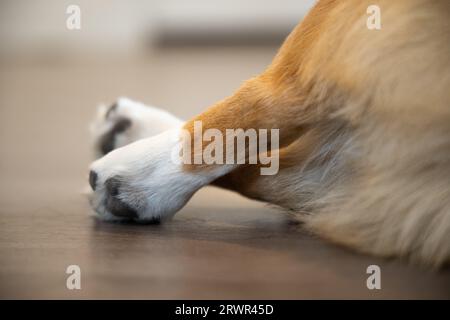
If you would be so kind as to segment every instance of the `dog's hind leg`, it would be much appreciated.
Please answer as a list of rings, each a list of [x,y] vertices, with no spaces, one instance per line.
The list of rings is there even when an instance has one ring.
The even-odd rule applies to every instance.
[[[242,165],[238,163],[210,165],[205,163],[195,164],[179,163],[172,157],[187,140],[184,135],[195,127],[196,120],[202,122],[205,130],[214,129],[226,135],[227,129],[273,129],[284,128],[280,133],[280,146],[284,146],[294,137],[302,133],[295,118],[301,116],[302,110],[294,105],[294,101],[279,100],[262,76],[247,82],[233,95],[187,123],[165,131],[158,135],[142,139],[128,145],[113,150],[91,165],[91,185],[94,191],[92,204],[101,217],[108,219],[132,219],[140,221],[152,221],[168,218],[181,208],[197,190]],[[273,106],[280,109],[279,113],[273,114]],[[196,134],[192,132],[190,139],[196,139]],[[291,117],[286,119],[285,113],[291,113]],[[196,147],[188,151],[196,152]]]
[[[152,221],[170,217],[182,207],[198,189],[242,166],[240,162],[220,164],[196,163],[180,163],[173,160],[173,152],[190,140],[192,148],[189,152],[190,158],[197,159],[198,152],[195,146],[199,142],[194,131],[196,122],[201,123],[205,131],[211,129],[227,137],[227,130],[264,130],[279,129],[279,145],[275,147],[284,148],[297,139],[314,123],[328,113],[327,107],[321,101],[324,96],[325,84],[321,83],[320,88],[312,88],[311,83],[298,78],[299,63],[305,56],[292,57],[293,49],[297,53],[296,43],[301,40],[305,50],[313,44],[307,38],[303,41],[303,34],[312,31],[301,24],[286,41],[270,67],[262,74],[245,82],[234,95],[218,103],[185,124],[171,122],[175,127],[153,137],[142,139],[108,153],[91,165],[90,182],[94,191],[92,204],[99,215],[106,219],[131,219],[141,221]],[[247,157],[243,160],[245,164],[254,151],[246,149],[243,153]],[[226,149],[223,155],[226,159],[234,150]],[[189,138],[184,136],[185,131],[191,133]],[[316,108],[318,101],[324,108]],[[275,152],[270,144],[267,150]],[[202,140],[199,145],[206,147]],[[107,152],[111,148],[103,148]]]

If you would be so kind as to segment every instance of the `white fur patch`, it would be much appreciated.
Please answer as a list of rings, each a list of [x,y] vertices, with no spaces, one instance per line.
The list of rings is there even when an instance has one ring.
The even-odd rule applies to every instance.
[[[111,178],[120,180],[119,193],[115,197],[135,210],[139,216],[134,220],[144,221],[153,220],[165,220],[171,217],[182,208],[195,192],[229,170],[228,166],[222,166],[206,172],[191,172],[183,170],[182,164],[173,161],[172,156],[175,150],[179,150],[181,142],[180,137],[181,128],[168,130],[156,136],[140,140],[123,147],[114,150],[92,164],[90,169],[96,172],[98,176],[92,202],[93,206],[101,218],[109,220],[121,220],[110,213],[106,205],[106,199],[109,195],[105,187],[106,181]]]

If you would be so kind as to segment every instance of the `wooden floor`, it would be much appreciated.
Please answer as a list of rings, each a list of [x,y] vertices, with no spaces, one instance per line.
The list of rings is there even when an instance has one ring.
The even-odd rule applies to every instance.
[[[400,261],[390,261],[357,254],[308,235],[277,210],[212,187],[201,190],[171,222],[163,225],[140,225],[104,223],[95,219],[82,192],[86,186],[87,168],[90,158],[88,123],[97,102],[110,102],[117,96],[126,95],[167,109],[182,117],[190,117],[215,101],[228,95],[245,79],[261,71],[275,53],[275,48],[228,48],[193,49],[186,48],[166,50],[134,59],[116,59],[71,60],[50,56],[32,59],[0,59],[0,294],[0,298],[148,298],[152,299],[179,298],[193,299],[238,298],[262,299],[283,298],[450,298],[450,270],[435,272],[425,271]],[[66,285],[66,266],[74,264],[81,267],[81,290],[67,290]],[[381,266],[381,290],[368,290],[366,286],[366,267],[373,264]]]

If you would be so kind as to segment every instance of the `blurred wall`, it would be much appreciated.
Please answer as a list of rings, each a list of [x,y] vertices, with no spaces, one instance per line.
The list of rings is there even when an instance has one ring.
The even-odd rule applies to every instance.
[[[286,34],[293,28],[312,5],[313,0],[167,0],[72,0],[0,0],[0,54],[48,54],[48,51],[61,54],[80,53],[130,53],[149,47],[157,38],[168,37],[181,38],[207,34],[210,38],[227,36],[231,37],[249,33],[250,37],[268,37],[274,34]],[[66,25],[66,8],[72,4],[80,5],[81,11],[81,30],[67,30]]]

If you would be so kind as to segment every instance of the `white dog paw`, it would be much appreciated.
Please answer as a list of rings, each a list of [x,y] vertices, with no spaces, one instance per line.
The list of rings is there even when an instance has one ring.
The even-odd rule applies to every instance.
[[[180,151],[180,129],[172,129],[152,137],[143,139],[112,151],[93,163],[90,168],[90,182],[93,192],[91,204],[100,217],[107,220],[132,220],[140,222],[157,222],[169,219],[180,209],[181,209],[196,191],[213,180],[216,176],[212,174],[198,174],[184,170],[181,163],[177,162],[173,155]]]
[[[91,126],[91,130],[94,140],[94,147],[97,158],[104,155],[117,148],[124,146],[137,140],[153,136],[172,128],[180,126],[182,121],[166,111],[124,98],[119,98],[111,107],[99,106],[96,117]]]

